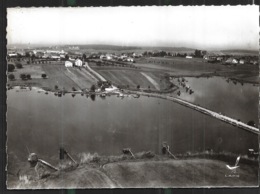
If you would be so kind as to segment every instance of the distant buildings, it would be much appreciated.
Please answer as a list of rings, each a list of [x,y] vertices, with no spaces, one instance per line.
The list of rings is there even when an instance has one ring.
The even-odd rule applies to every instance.
[[[75,66],[80,67],[82,67],[83,63],[82,60],[78,59],[76,59],[75,64]]]
[[[234,64],[238,64],[238,60],[234,58],[231,57],[229,58],[225,61],[225,63]]]
[[[70,61],[65,61],[65,67],[73,67],[73,63]]]

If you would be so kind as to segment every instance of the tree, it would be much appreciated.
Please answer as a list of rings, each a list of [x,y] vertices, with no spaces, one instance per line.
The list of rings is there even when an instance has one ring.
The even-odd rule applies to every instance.
[[[255,122],[252,120],[251,120],[246,124],[250,126],[255,126]]]
[[[44,80],[47,76],[46,74],[42,74],[41,76]]]
[[[75,87],[72,87],[72,91],[77,91]]]
[[[13,72],[15,68],[16,67],[12,64],[8,64],[8,72]]]
[[[14,79],[15,81],[15,76],[13,74],[9,74],[8,76],[9,80],[13,81]]]
[[[86,58],[86,54],[83,54],[82,57],[82,58],[85,62]]]
[[[56,85],[54,86],[55,90],[58,90],[58,86]]]
[[[35,54],[33,53],[31,57],[32,62],[34,62],[35,58]]]
[[[31,79],[31,75],[29,74],[27,74],[26,77],[29,81]]]
[[[20,78],[23,80],[26,80],[27,78],[26,74],[20,74]]]
[[[90,89],[91,92],[95,92],[96,88],[95,84],[94,86],[93,84]]]
[[[140,85],[137,85],[137,89],[140,89]]]
[[[195,54],[194,52],[195,56],[196,57],[202,57],[202,51],[200,50],[195,50]]]
[[[18,69],[24,68],[23,67],[21,63],[17,63],[16,66],[17,70]]]
[[[98,88],[99,86],[100,88],[103,84],[102,81],[98,80],[100,81],[97,81]]]
[[[65,60],[69,60],[69,55],[67,53],[65,56]]]

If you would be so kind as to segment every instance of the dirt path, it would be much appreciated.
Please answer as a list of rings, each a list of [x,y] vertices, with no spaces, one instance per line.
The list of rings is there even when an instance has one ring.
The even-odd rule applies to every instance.
[[[90,72],[92,73],[102,81],[106,81],[106,79],[98,73],[91,68],[88,64],[89,63],[85,63],[86,69]]]
[[[142,75],[146,77],[148,81],[152,83],[154,87],[158,90],[160,90],[160,87],[158,83],[152,78],[145,73],[144,72],[140,72]]]

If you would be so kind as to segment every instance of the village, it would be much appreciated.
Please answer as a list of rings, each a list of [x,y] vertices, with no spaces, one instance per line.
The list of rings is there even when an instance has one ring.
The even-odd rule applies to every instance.
[[[7,162],[7,189],[129,188],[144,188],[258,186],[259,164],[259,127],[258,111],[259,99],[259,31],[257,17],[259,12],[258,6],[230,6],[226,7],[206,6],[161,6],[143,7],[132,7],[38,8],[8,9],[6,61],[6,99],[7,109],[6,116],[8,141],[6,142]]]
[[[22,49],[10,48],[8,49],[7,58],[8,60],[12,61],[12,59],[28,58],[33,61],[34,60],[38,60],[39,63],[45,60],[70,61],[66,64],[71,67],[71,63],[75,62],[76,59],[87,60],[94,59],[98,59],[106,61],[117,61],[130,62],[135,63],[135,58],[146,57],[181,57],[189,59],[194,58],[203,58],[205,62],[214,63],[220,63],[228,65],[247,64],[258,65],[258,55],[234,54],[226,53],[218,51],[214,52],[215,51],[195,50],[192,52],[169,52],[161,50],[162,51],[145,51],[137,53],[135,52],[107,53],[109,52],[95,52],[87,53],[81,52],[79,46],[72,46],[64,48],[68,51],[65,51],[62,49],[53,49],[49,48],[39,49]],[[76,64],[74,65],[78,66],[81,64]]]

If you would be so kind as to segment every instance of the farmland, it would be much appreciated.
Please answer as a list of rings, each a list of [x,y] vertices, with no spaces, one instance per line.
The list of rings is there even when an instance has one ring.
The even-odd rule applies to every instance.
[[[230,66],[212,63],[207,63],[200,58],[195,58],[189,59],[177,57],[142,57],[136,59],[136,63],[132,64],[128,63],[122,63],[118,64],[113,62],[106,62],[101,66],[97,64],[99,60],[88,62],[91,68],[106,79],[112,82],[115,86],[135,90],[138,88],[143,90],[158,91],[165,91],[170,90],[173,86],[169,79],[170,76],[177,77],[184,77],[219,76],[229,78],[241,82],[258,83],[258,67],[251,65],[245,65]],[[12,81],[7,82],[11,86],[22,85],[35,86],[43,88],[46,90],[53,90],[56,85],[59,89],[63,89],[67,91],[76,90],[87,90],[98,81],[98,77],[94,75],[85,68],[66,68],[63,62],[54,61],[46,64],[38,63],[26,64],[28,63],[22,63],[24,68],[16,69],[12,73],[16,78]],[[32,78],[25,81],[20,79],[20,74],[30,74]],[[44,79],[40,75],[46,74],[48,78]]]
[[[22,69],[14,69],[16,70],[12,73],[16,76],[14,81],[10,81],[7,83],[11,86],[23,85],[40,87],[46,90],[54,90],[55,84],[59,89],[63,89],[67,91],[71,91],[73,87],[77,90],[82,90],[90,88],[92,84],[96,84],[97,80],[96,78],[84,69],[80,70],[76,68],[72,68],[68,69],[63,65],[47,64],[32,64],[30,65],[24,64]],[[20,80],[19,75],[23,73],[30,74],[32,79],[26,80]],[[46,74],[48,78],[44,79],[41,76],[42,74]]]
[[[207,76],[207,75],[211,76],[216,75],[235,79],[240,80],[245,82],[258,83],[258,66],[248,65],[226,66],[226,65],[210,63],[206,63],[203,59],[197,58],[188,59],[184,58],[176,57],[172,58],[162,57],[164,58],[156,57],[149,57],[147,58],[142,58],[137,60],[135,65],[140,68],[143,68],[152,71],[166,72],[172,76],[201,76]]]

